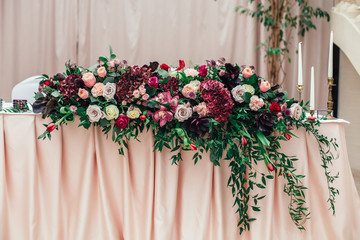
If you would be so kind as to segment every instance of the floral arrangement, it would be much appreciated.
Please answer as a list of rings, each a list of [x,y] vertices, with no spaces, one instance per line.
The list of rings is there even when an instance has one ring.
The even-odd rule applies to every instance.
[[[48,124],[40,139],[51,138],[51,132],[62,124],[72,123],[77,115],[80,119],[80,125],[87,129],[92,125],[101,127],[104,133],[112,135],[112,140],[119,144],[119,154],[124,154],[123,147],[127,147],[127,140],[137,137],[145,128],[152,131],[154,136],[154,150],[160,151],[165,147],[175,152],[170,161],[175,164],[182,160],[180,149],[194,152],[193,159],[195,163],[201,159],[204,152],[210,152],[210,160],[216,165],[228,163],[231,170],[228,183],[234,197],[234,205],[239,218],[240,233],[250,229],[250,222],[256,219],[249,217],[249,211],[261,211],[258,202],[266,196],[252,195],[253,188],[265,188],[267,181],[279,176],[285,179],[284,192],[290,197],[288,209],[292,219],[299,229],[304,229],[303,224],[310,214],[306,203],[305,194],[306,188],[301,181],[305,176],[297,173],[293,163],[299,159],[280,152],[280,141],[289,141],[294,135],[291,131],[295,128],[303,127],[317,139],[325,175],[328,183],[330,206],[335,213],[335,197],[338,192],[331,184],[338,176],[331,175],[328,168],[334,158],[331,149],[336,149],[337,145],[334,139],[330,139],[320,134],[316,128],[321,122],[312,118],[307,119],[305,113],[308,105],[288,98],[288,94],[279,90],[279,85],[271,86],[269,82],[256,74],[255,68],[226,63],[224,59],[206,61],[205,65],[198,65],[186,69],[184,61],[180,60],[178,68],[155,62],[142,66],[129,66],[125,60],[120,61],[110,48],[110,57],[99,57],[98,64],[91,69],[86,69],[67,62],[65,74],[58,73],[52,77],[43,75],[33,108],[35,112],[42,112],[44,117],[50,117],[52,122]],[[257,170],[256,165],[265,165],[267,170],[263,173]]]

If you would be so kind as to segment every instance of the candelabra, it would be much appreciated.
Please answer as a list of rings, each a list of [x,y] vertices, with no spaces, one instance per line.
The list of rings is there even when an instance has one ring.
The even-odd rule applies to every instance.
[[[302,99],[302,95],[303,85],[297,85],[298,90],[299,94],[299,103],[300,103]]]
[[[333,106],[332,89],[334,85],[335,87],[334,80],[332,77],[329,77],[328,80],[328,93],[327,110],[327,114],[326,118],[329,119],[335,119],[332,115],[333,110]]]

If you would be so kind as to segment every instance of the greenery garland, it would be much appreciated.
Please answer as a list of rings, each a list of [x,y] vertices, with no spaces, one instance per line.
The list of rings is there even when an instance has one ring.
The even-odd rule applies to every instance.
[[[281,176],[286,180],[284,191],[290,198],[288,209],[293,221],[299,229],[304,229],[303,224],[310,214],[305,197],[306,186],[301,181],[305,176],[297,173],[294,162],[300,159],[280,152],[280,142],[290,140],[293,135],[292,128],[302,128],[314,135],[318,143],[328,185],[330,206],[335,214],[335,197],[338,191],[331,185],[337,177],[330,174],[329,166],[335,158],[331,150],[338,148],[335,139],[330,139],[320,134],[316,127],[320,125],[319,121],[312,118],[306,119],[307,105],[288,98],[287,92],[281,92],[278,85],[273,86],[255,73],[255,68],[225,63],[224,59],[207,61],[205,65],[185,69],[185,62],[180,60],[177,68],[155,62],[142,66],[129,66],[126,61],[120,61],[110,48],[110,57],[99,57],[98,64],[88,70],[67,62],[65,74],[59,73],[52,77],[43,75],[33,108],[34,112],[43,113],[43,117],[50,117],[53,122],[45,125],[46,130],[38,139],[51,138],[51,132],[61,125],[74,122],[75,116],[80,116],[80,125],[87,129],[92,125],[101,127],[104,134],[111,134],[112,140],[119,144],[119,154],[123,155],[128,140],[137,138],[140,133],[146,130],[154,133],[154,151],[162,151],[165,147],[175,153],[171,158],[172,164],[177,164],[183,159],[179,150],[194,151],[193,159],[195,164],[201,159],[204,152],[209,152],[211,161],[217,166],[227,161],[231,170],[228,183],[234,197],[234,205],[239,218],[238,226],[241,233],[250,229],[250,223],[256,219],[249,217],[249,211],[261,211],[258,202],[266,196],[253,195],[254,188],[266,189],[267,181]],[[265,164],[268,170],[262,173],[255,168],[260,164]]]

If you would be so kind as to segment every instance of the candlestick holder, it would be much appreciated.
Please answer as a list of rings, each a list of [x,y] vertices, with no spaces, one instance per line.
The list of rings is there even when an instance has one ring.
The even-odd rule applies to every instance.
[[[302,99],[302,95],[303,85],[297,85],[297,87],[299,94],[299,103],[300,103]]]
[[[310,114],[312,118],[313,117],[315,112],[315,110],[310,110]]]
[[[329,77],[328,80],[328,93],[327,110],[327,114],[326,118],[329,119],[335,119],[332,114],[333,110],[333,105],[332,90],[333,86],[335,86],[334,81],[335,80],[331,77]]]

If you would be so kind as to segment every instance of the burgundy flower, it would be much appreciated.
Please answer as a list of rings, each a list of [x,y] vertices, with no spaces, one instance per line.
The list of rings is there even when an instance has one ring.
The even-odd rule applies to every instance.
[[[168,71],[168,70],[170,67],[166,64],[161,64],[160,67],[162,70]]]
[[[202,135],[208,132],[209,132],[210,120],[209,118],[192,118],[186,121],[185,122],[185,127],[187,131],[193,132],[197,134],[198,135]]]
[[[173,94],[174,95],[178,95],[179,93],[179,81],[178,79],[174,77],[170,77],[167,83],[161,85],[162,90],[165,92],[170,92],[172,88]]]
[[[207,73],[207,70],[206,65],[203,65],[199,67],[199,74],[198,75],[202,77],[206,77]]]
[[[281,108],[279,104],[275,102],[272,102],[269,108],[270,108],[270,111],[274,112],[276,114],[280,112]]]
[[[216,80],[207,79],[200,84],[201,97],[205,100],[209,113],[209,116],[213,117],[216,121],[220,122],[224,122],[228,120],[229,116],[234,105],[232,98],[228,89],[224,88],[224,85],[220,82]]]
[[[120,115],[116,122],[116,125],[121,129],[123,129],[127,127],[129,121],[129,117],[128,117],[125,115]]]
[[[227,88],[231,90],[232,89],[238,85],[239,85],[241,81],[239,77],[240,72],[240,68],[237,66],[233,66],[232,64],[228,63],[225,64],[225,70],[226,68],[225,74],[219,74],[219,76],[220,78]]]
[[[75,80],[82,77],[80,76],[82,75],[69,75],[66,79],[62,80],[61,84],[58,87],[59,92],[63,95],[65,104],[66,103],[69,103],[71,98],[76,95],[77,95],[79,87],[75,84]]]
[[[261,113],[256,115],[255,116],[256,124],[258,129],[266,136],[270,135],[273,129],[273,125],[275,121],[273,118],[273,115],[269,112],[265,111]]]

